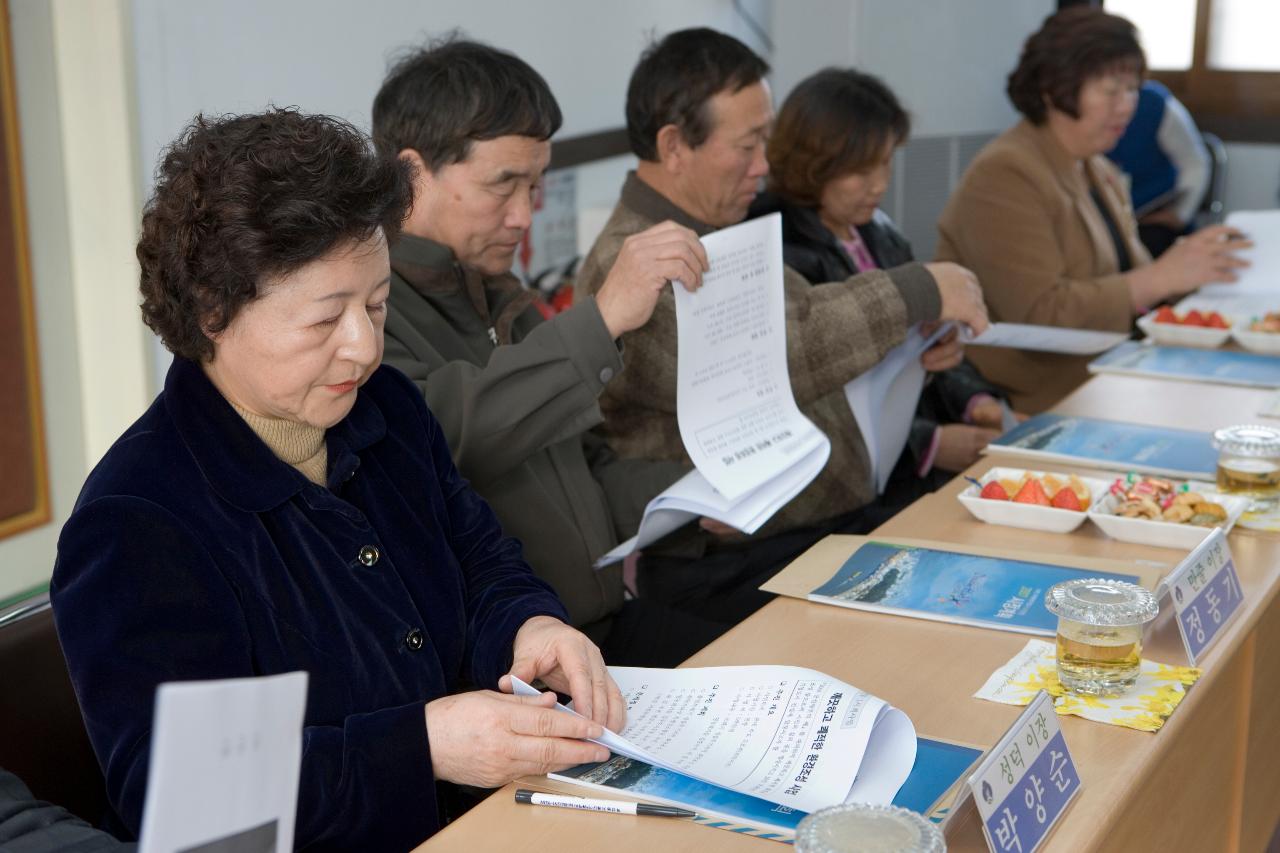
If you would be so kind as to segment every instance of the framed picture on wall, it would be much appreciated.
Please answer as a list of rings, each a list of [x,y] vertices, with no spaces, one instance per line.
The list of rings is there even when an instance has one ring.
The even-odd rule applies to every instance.
[[[28,244],[8,1],[0,0],[0,538],[46,523],[50,517],[49,493]]]

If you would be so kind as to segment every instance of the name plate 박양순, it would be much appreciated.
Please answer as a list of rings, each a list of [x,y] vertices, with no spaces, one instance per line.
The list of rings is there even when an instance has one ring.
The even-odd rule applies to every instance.
[[[1210,535],[1158,585],[1157,598],[1169,592],[1172,596],[1178,625],[1190,665],[1197,666],[1199,659],[1239,613],[1243,595],[1226,536],[1221,528],[1215,528]]]
[[[1049,693],[1041,691],[968,779],[991,851],[1030,853],[1040,845],[1077,793],[1081,783],[1065,741]]]

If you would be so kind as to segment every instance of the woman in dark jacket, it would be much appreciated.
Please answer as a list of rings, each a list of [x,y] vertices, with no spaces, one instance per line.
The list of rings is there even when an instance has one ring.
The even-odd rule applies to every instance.
[[[872,268],[889,268],[913,261],[910,244],[878,206],[888,186],[893,152],[909,135],[909,119],[890,90],[876,78],[850,69],[824,69],[798,84],[780,109],[767,151],[770,167],[769,186],[752,207],[752,215],[782,212],[784,261],[812,282],[840,281]],[[966,361],[958,366],[932,374],[921,398],[905,449],[893,473],[881,503],[897,508],[943,483],[975,461],[981,448],[1001,431],[1004,409],[997,391]]]
[[[309,671],[295,844],[311,850],[407,850],[438,829],[437,780],[494,787],[522,775],[604,758],[604,749],[577,739],[622,725],[623,702],[593,644],[565,623],[561,602],[524,564],[517,541],[504,537],[492,512],[457,473],[438,425],[409,379],[380,363],[389,274],[388,245],[411,202],[407,168],[375,157],[360,132],[334,119],[280,111],[195,122],[164,157],[138,245],[144,318],[175,356],[162,393],[93,470],[62,533],[51,588],[57,628],[94,749],[104,770],[118,832],[136,836],[142,820],[155,689],[161,682]],[[551,710],[552,693],[530,701],[495,692],[508,673],[571,693],[590,721]]]

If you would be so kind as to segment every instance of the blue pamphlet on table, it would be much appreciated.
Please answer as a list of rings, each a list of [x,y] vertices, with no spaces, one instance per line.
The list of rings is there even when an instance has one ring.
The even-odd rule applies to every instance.
[[[990,443],[985,452],[1043,461],[1048,460],[1185,479],[1212,479],[1216,476],[1217,456],[1209,433],[1046,413],[1032,417]]]
[[[1092,373],[1115,373],[1253,387],[1280,388],[1280,357],[1247,352],[1147,345],[1128,341],[1097,358],[1088,365]]]
[[[698,822],[709,826],[776,840],[789,840],[806,813],[721,787],[619,755],[613,755],[606,762],[580,765],[548,776],[553,779],[626,796],[637,801],[671,804],[695,810],[700,814]],[[919,813],[942,825],[950,815],[961,789],[959,784],[982,754],[980,749],[919,737],[915,763],[907,780],[891,803]]]
[[[1011,559],[983,556],[879,542],[868,542],[857,549],[831,578],[809,594],[809,600],[851,608],[1047,636],[1056,634],[1057,619],[1044,605],[1045,592],[1056,583],[1079,578],[1105,577],[1137,583],[1139,577]]]

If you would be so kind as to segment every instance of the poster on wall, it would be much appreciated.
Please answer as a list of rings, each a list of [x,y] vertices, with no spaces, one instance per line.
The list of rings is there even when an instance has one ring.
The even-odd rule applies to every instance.
[[[28,249],[12,53],[7,0],[0,0],[0,471],[4,472],[4,482],[0,490],[0,539],[49,521],[49,494],[39,382],[33,300]]]

